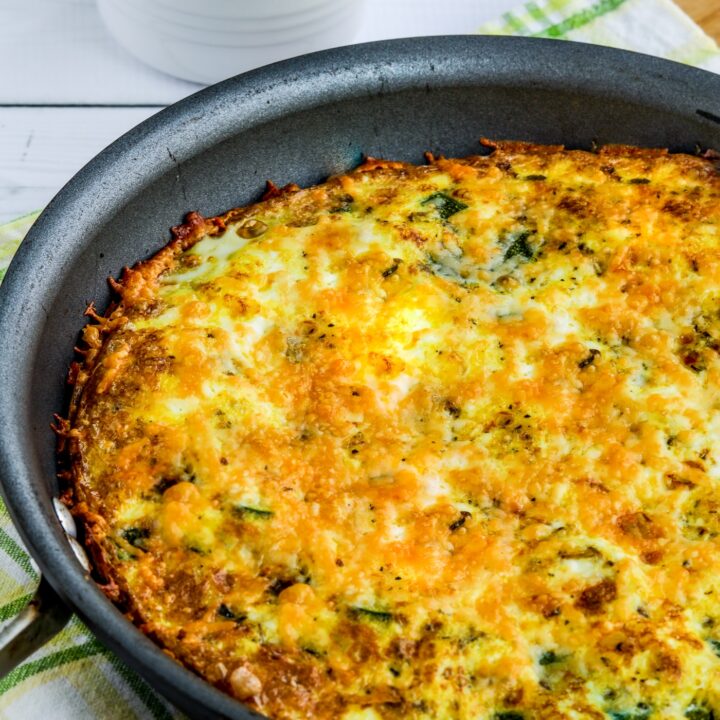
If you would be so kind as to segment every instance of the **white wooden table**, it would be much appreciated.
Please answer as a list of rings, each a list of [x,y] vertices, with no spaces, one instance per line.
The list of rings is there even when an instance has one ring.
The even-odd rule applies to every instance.
[[[107,144],[158,110],[198,90],[201,86],[172,78],[143,65],[118,46],[103,26],[93,0],[0,0],[0,224],[44,206],[71,176]],[[481,24],[518,4],[520,0],[367,0],[364,19],[357,32],[357,42],[417,35],[472,33]]]

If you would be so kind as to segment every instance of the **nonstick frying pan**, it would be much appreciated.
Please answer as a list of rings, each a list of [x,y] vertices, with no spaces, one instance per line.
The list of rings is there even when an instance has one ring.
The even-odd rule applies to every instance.
[[[457,157],[479,152],[478,138],[520,139],[589,149],[595,143],[626,143],[685,151],[720,146],[720,76],[643,55],[582,44],[544,40],[472,36],[456,36],[388,41],[342,48],[285,61],[212,86],[145,121],[101,153],[68,183],[36,222],[15,257],[0,290],[0,479],[8,509],[44,577],[37,601],[0,638],[0,673],[62,626],[73,609],[98,637],[175,705],[194,718],[249,718],[255,715],[172,660],[138,630],[107,600],[89,577],[66,517],[64,530],[56,513],[55,440],[49,426],[53,413],[65,411],[65,377],[90,299],[102,307],[108,302],[106,277],[158,250],[169,238],[168,229],[192,209],[209,216],[257,199],[267,179],[308,185],[355,166],[364,155],[421,162],[424,150]]]

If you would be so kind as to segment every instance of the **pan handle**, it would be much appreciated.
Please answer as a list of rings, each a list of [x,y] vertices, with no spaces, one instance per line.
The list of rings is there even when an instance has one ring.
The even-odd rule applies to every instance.
[[[0,633],[0,680],[58,633],[67,623],[72,615],[71,611],[55,592],[45,578],[41,577],[40,583],[35,594],[28,604]]]

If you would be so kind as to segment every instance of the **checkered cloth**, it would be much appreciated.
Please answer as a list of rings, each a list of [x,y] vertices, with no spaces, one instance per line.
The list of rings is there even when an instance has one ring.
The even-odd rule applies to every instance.
[[[669,0],[558,0],[548,0],[544,2],[530,2],[481,27],[478,31],[485,34],[514,35],[566,39],[637,51],[692,65],[720,73],[720,52],[716,43],[701,30],[685,13]]]
[[[101,645],[78,619],[74,618],[66,628],[44,648],[0,682],[0,720],[14,720],[98,718],[105,720],[144,718],[166,720],[183,717],[151,690],[141,679]],[[720,72],[720,51],[715,43],[669,0],[547,0],[543,2],[531,2],[480,28],[478,32],[488,34],[521,35],[582,41],[644,52]],[[22,545],[5,509],[0,501],[0,624],[5,623],[21,609],[32,595],[38,581],[38,572]],[[0,282],[14,252],[36,216],[30,215],[0,228]]]

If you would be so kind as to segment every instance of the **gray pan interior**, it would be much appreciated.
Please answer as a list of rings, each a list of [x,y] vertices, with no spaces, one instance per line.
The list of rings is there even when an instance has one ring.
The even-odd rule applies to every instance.
[[[149,119],[102,152],[63,189],[35,224],[12,264],[0,292],[0,478],[10,511],[36,561],[51,583],[106,644],[179,707],[194,717],[252,718],[250,713],[172,661],[128,622],[86,577],[71,553],[50,505],[55,488],[54,439],[49,428],[52,413],[64,411],[64,380],[87,302],[94,299],[101,309],[109,299],[105,277],[159,249],[187,210],[214,214],[258,198],[267,177],[279,184],[293,181],[305,186],[358,164],[363,154],[421,162],[424,150],[459,156],[478,152],[478,137],[522,139],[589,149],[592,143],[621,142],[693,152],[696,146],[720,148],[720,77],[646,56],[585,45],[543,40],[468,36],[391,41],[338,49],[279,63],[213,86]]]

